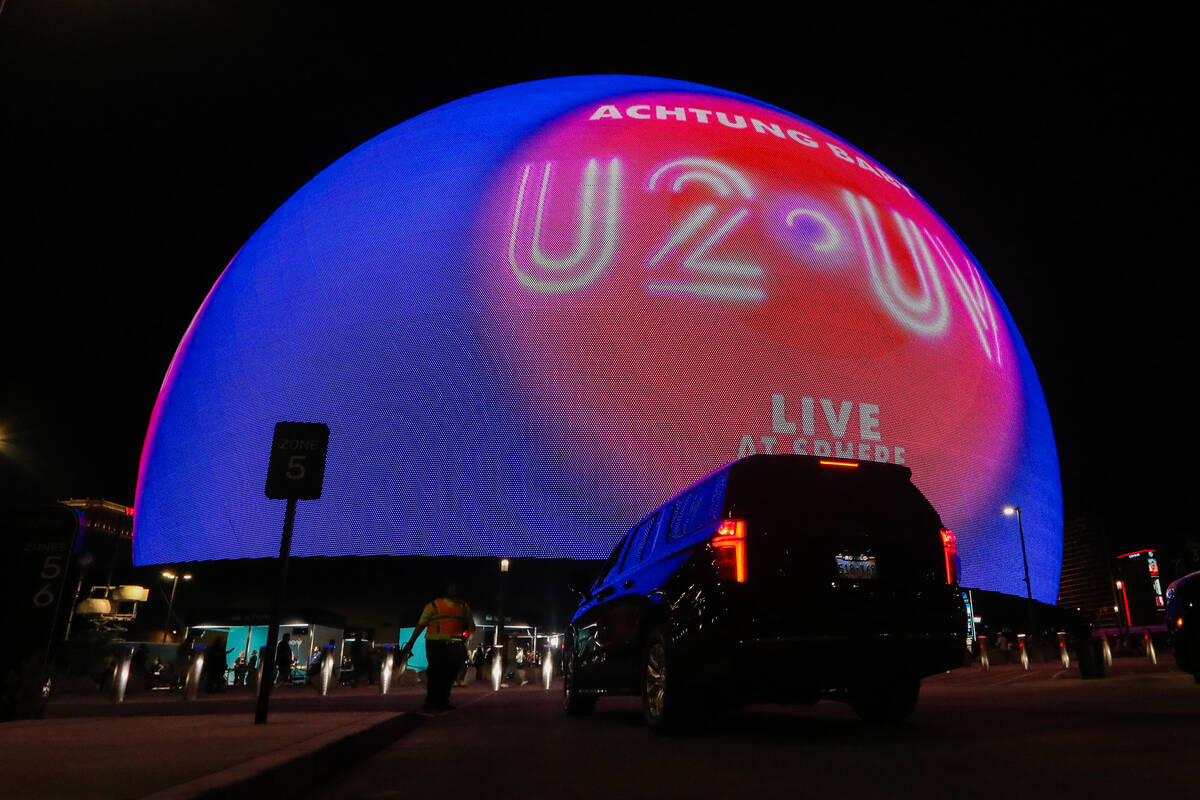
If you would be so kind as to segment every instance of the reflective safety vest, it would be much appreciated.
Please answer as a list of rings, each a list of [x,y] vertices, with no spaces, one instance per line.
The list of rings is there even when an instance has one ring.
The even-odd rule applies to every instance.
[[[462,640],[473,624],[469,608],[465,603],[456,602],[447,598],[438,598],[425,607],[420,622],[427,625],[426,640]]]

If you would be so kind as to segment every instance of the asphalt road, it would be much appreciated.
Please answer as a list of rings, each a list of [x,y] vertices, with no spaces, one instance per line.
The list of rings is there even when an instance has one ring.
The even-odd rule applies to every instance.
[[[674,738],[655,737],[642,726],[637,698],[605,698],[591,717],[567,718],[560,712],[560,686],[548,692],[530,686],[497,692],[459,691],[456,710],[434,717],[378,755],[315,789],[312,796],[325,798],[564,797],[568,798],[783,797],[1004,797],[1186,797],[1200,794],[1200,761],[1193,747],[1200,728],[1200,687],[1183,673],[1135,664],[1101,681],[1081,681],[1076,673],[1041,664],[1031,675],[1013,667],[959,671],[925,680],[920,705],[907,723],[894,729],[864,726],[846,706],[830,702],[804,707],[755,706],[736,715],[718,728]]]

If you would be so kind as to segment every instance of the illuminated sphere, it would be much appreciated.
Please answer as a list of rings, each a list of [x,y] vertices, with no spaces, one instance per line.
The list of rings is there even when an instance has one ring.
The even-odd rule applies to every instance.
[[[900,177],[835,135],[781,109],[720,89],[659,78],[591,75],[509,86],[449,103],[388,130],[341,158],[293,195],[241,248],[215,284],[178,347],[154,409],[142,457],[136,500],[135,556],[138,563],[272,556],[277,552],[284,504],[263,496],[271,434],[276,421],[327,422],[332,435],[322,497],[300,503],[292,551],[295,555],[435,555],[596,558],[605,556],[619,535],[663,500],[728,461],[753,452],[794,452],[904,463],[959,539],[963,584],[1023,595],[1020,540],[1004,505],[1021,506],[1035,597],[1055,602],[1063,527],[1058,462],[1047,408],[1033,365],[1009,312],[964,244]]]

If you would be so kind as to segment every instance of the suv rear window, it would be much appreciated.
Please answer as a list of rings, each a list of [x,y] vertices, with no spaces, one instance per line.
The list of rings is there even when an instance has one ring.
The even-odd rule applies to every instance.
[[[882,520],[892,519],[935,518],[936,514],[928,501],[908,479],[906,473],[884,469],[853,469],[825,468],[798,461],[789,468],[787,462],[764,465],[746,462],[735,474],[734,485],[730,487],[730,507],[735,515],[780,522],[806,522],[816,517],[844,516],[873,517]]]
[[[772,462],[755,462],[752,457],[734,467],[726,505],[732,515],[746,520],[750,531],[769,531],[771,535],[758,541],[751,549],[755,556],[777,566],[786,564],[790,578],[803,574],[805,580],[831,577],[843,560],[877,560],[879,579],[913,581],[944,574],[944,556],[938,531],[941,522],[931,504],[909,480],[907,470],[889,465],[863,464],[856,468],[825,467],[811,461],[777,459]]]

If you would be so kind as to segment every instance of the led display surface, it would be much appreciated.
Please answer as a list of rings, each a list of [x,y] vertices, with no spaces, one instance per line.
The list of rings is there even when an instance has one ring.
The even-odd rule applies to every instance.
[[[183,339],[160,392],[143,451],[136,506],[135,552],[138,563],[271,556],[278,544],[283,505],[263,498],[266,444],[279,420],[325,422],[331,430],[323,495],[300,506],[292,552],[297,555],[435,554],[599,558],[647,511],[714,469],[742,455],[768,451],[904,463],[958,538],[964,585],[1023,594],[1019,533],[1003,505],[1021,506],[1035,597],[1053,603],[1058,589],[1062,519],[1057,457],[1043,393],[1019,333],[987,277],[954,233],[901,179],[845,141],[787,112],[734,93],[673,80],[598,75],[523,84],[464,98],[394,127],[342,158],[301,189],[258,230],[226,268]]]

